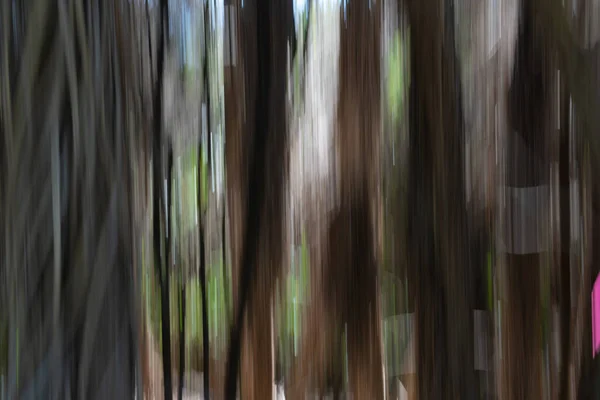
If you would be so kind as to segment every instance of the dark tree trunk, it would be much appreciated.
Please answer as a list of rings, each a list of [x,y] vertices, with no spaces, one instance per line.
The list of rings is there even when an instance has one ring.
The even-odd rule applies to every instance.
[[[201,185],[200,185],[202,173],[201,146],[201,141],[198,150],[198,170],[197,177],[198,181],[197,188],[198,186],[199,239],[200,277],[202,304],[203,332],[203,374],[204,398],[209,400],[209,362],[210,358],[209,339],[209,325],[206,285],[205,245],[204,228],[204,213],[202,206]],[[206,119],[209,162],[209,174],[211,164],[210,157],[212,157],[211,151],[211,110],[209,78],[209,51],[208,40],[210,32],[209,25],[209,8],[207,1],[204,11],[205,49],[203,72],[204,77],[206,105]]]
[[[180,359],[179,372],[179,380],[178,399],[182,400],[184,383],[185,375],[185,337],[186,315],[186,283],[183,278],[181,283],[180,296],[179,294],[180,316],[179,339],[179,355]]]
[[[165,258],[161,257],[162,238],[161,231],[161,205],[165,203],[164,198],[161,194],[163,186],[162,159],[163,146],[162,141],[162,126],[163,122],[162,113],[163,81],[165,50],[165,32],[169,30],[164,28],[168,19],[168,0],[161,0],[160,6],[158,34],[159,38],[157,45],[157,77],[154,95],[153,108],[154,129],[153,136],[153,209],[154,237],[154,261],[160,286],[161,298],[161,312],[164,392],[165,400],[171,400],[173,395],[172,386],[170,328],[169,287],[169,267],[168,248],[164,248]],[[168,203],[164,208],[163,226],[165,235],[169,228],[167,223]],[[170,198],[170,192],[165,195]]]
[[[600,272],[600,186],[594,176],[593,167],[590,167],[591,180],[582,180],[583,184],[589,182],[591,194],[589,198],[591,215],[589,220],[591,235],[587,243],[590,248],[587,252],[590,256],[586,263],[585,273],[582,277],[584,281],[582,288],[585,300],[583,309],[578,311],[584,319],[583,335],[572,339],[583,342],[581,348],[581,367],[577,387],[577,399],[595,399],[600,398],[600,358],[597,353],[598,349],[593,347],[593,319],[589,317],[592,313],[592,304],[590,300],[590,293],[594,288],[594,284]],[[588,153],[588,157],[581,157],[588,165],[593,166]],[[576,125],[576,130],[583,128],[579,120]],[[587,173],[582,175],[587,177]]]
[[[207,298],[206,285],[206,265],[204,227],[204,214],[201,208],[201,192],[200,187],[201,168],[202,164],[200,159],[201,145],[198,146],[198,172],[197,177],[198,181],[197,188],[198,186],[199,225],[199,244],[198,242],[199,249],[200,281],[202,308],[202,324],[203,329],[202,333],[203,343],[203,372],[204,398],[208,400],[209,398],[209,354],[210,350],[209,345],[209,325]]]
[[[152,45],[152,40],[151,19],[149,7],[149,0],[145,0],[145,10],[147,23],[148,45],[149,62],[149,66],[148,70],[149,70],[150,81],[153,82],[154,73],[153,70]],[[159,38],[162,42],[162,36],[159,30]]]
[[[561,90],[561,106],[559,111],[561,120],[560,133],[559,163],[560,217],[560,280],[561,294],[560,298],[561,340],[561,351],[559,399],[567,400],[570,395],[570,370],[569,365],[571,353],[571,281],[570,254],[571,240],[570,234],[571,226],[570,181],[570,164],[569,157],[570,153],[569,138],[570,134],[569,127],[570,122],[568,109],[569,101],[569,95],[563,83]]]
[[[473,329],[471,302],[473,270],[467,252],[467,224],[463,164],[463,124],[454,41],[454,12],[452,0],[444,1],[411,1],[408,6],[411,31],[411,84],[409,96],[409,128],[410,134],[408,224],[410,276],[412,295],[416,297],[416,315],[418,396],[422,398],[474,398]]]
[[[1,183],[3,233],[2,270],[8,276],[0,283],[10,288],[8,312],[10,322],[10,359],[7,387],[7,398],[133,398],[135,385],[134,289],[132,267],[131,185],[130,162],[123,115],[131,104],[125,100],[129,88],[135,94],[137,81],[123,65],[126,57],[121,47],[131,47],[122,31],[121,8],[84,8],[83,21],[95,20],[97,29],[84,37],[77,35],[77,29],[61,20],[69,15],[69,10],[39,2],[4,2],[0,8],[5,59],[1,61],[2,89],[2,150],[11,155],[3,160]],[[35,99],[28,107],[32,115],[22,116],[19,96]],[[21,47],[21,42],[39,42],[41,46]],[[85,78],[97,71],[105,72],[89,82]],[[47,5],[48,12],[39,13],[39,18],[30,18]],[[132,86],[124,88],[122,79],[125,75]],[[62,61],[69,59],[72,67],[67,69]],[[80,110],[95,124],[81,118]],[[32,75],[25,77],[20,71],[29,70]],[[23,79],[21,87],[16,81],[17,74]],[[79,47],[90,50],[83,55]]]
[[[536,189],[549,183],[548,136],[556,127],[551,111],[553,58],[541,30],[536,28],[538,13],[534,12],[533,2],[521,1],[519,23],[512,80],[508,98],[508,123],[510,129],[507,133],[506,172],[506,188],[525,197],[524,188]],[[541,220],[526,224],[518,215],[519,205],[514,201],[507,200],[506,213],[506,226],[510,234],[506,239],[506,300],[502,318],[504,360],[502,367],[503,380],[502,387],[507,398],[540,398],[542,394],[541,336],[539,331],[542,319],[541,312],[540,282],[541,252],[546,250],[541,246]],[[535,245],[524,246],[525,236],[517,234],[530,227],[535,229],[535,233],[526,235],[535,237]]]
[[[261,228],[260,213],[265,190],[265,176],[266,150],[268,138],[268,108],[264,105],[269,104],[270,84],[269,74],[271,57],[271,41],[269,30],[271,23],[271,2],[267,0],[255,0],[257,9],[256,13],[257,23],[257,79],[256,102],[258,106],[255,113],[254,146],[254,154],[250,161],[250,167],[249,182],[247,192],[248,197],[246,207],[246,227],[242,245],[242,260],[240,264],[242,268],[239,285],[238,305],[230,336],[226,370],[225,400],[235,400],[237,393],[238,374],[241,348],[241,336],[248,299],[252,297],[249,292],[256,274],[256,251]]]
[[[162,272],[161,289],[161,324],[163,355],[164,381],[165,396],[170,400],[173,396],[172,385],[171,331],[170,320],[170,283],[171,261],[171,251],[172,239],[170,211],[171,187],[173,163],[172,149],[168,149],[168,165],[166,195],[164,196],[166,204],[163,208],[164,212],[164,231],[165,235],[164,242],[164,252],[165,256],[164,261],[164,268]]]
[[[232,221],[232,237],[238,236],[236,230],[243,229],[239,245],[235,244],[233,268],[236,274],[236,264],[239,268],[239,276],[234,279],[235,314],[230,339],[226,370],[226,399],[232,399],[236,396],[239,363],[242,345],[242,335],[247,335],[243,343],[252,345],[244,348],[243,366],[248,364],[249,368],[243,372],[242,397],[261,399],[272,396],[273,372],[272,363],[258,360],[270,360],[271,350],[270,308],[276,280],[280,273],[283,260],[283,186],[286,173],[286,125],[285,100],[287,61],[285,57],[289,24],[293,23],[291,1],[279,2],[256,0],[247,1],[243,9],[238,8],[243,24],[240,40],[243,44],[243,60],[245,71],[245,112],[247,122],[243,134],[252,144],[242,148],[243,165],[248,160],[249,168],[237,171],[228,169],[228,186],[238,184],[245,203],[239,215],[229,214]],[[226,155],[229,164],[241,154],[233,152]]]

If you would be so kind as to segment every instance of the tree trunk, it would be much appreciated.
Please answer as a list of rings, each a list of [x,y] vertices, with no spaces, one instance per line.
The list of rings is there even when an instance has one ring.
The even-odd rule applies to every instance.
[[[571,357],[571,328],[572,324],[571,311],[571,279],[570,256],[571,240],[570,233],[571,229],[570,178],[570,147],[569,143],[570,135],[569,127],[570,123],[568,108],[569,104],[569,95],[563,80],[561,89],[560,108],[560,121],[559,174],[560,198],[559,202],[560,210],[560,280],[561,293],[560,300],[561,339],[560,352],[561,359],[560,366],[560,374],[559,399],[566,400],[570,399],[570,387],[571,375],[569,366]]]
[[[209,336],[209,322],[208,313],[206,277],[206,261],[205,246],[204,223],[204,214],[201,207],[201,192],[200,188],[201,166],[202,164],[200,156],[201,152],[201,144],[198,147],[198,171],[197,176],[198,182],[197,186],[198,190],[199,224],[198,222],[199,236],[199,247],[200,281],[202,308],[202,319],[203,357],[203,376],[204,398],[209,400],[209,363],[210,359]]]
[[[179,378],[178,399],[182,400],[184,383],[185,371],[185,344],[186,300],[186,284],[182,280],[179,298],[180,315],[179,334]]]
[[[234,295],[236,303],[234,326],[231,335],[227,369],[226,398],[235,397],[238,364],[243,342],[242,365],[242,397],[262,399],[272,397],[273,365],[263,359],[272,360],[272,344],[270,324],[270,306],[276,279],[280,274],[283,257],[283,187],[286,167],[285,154],[287,131],[285,107],[285,99],[287,64],[286,51],[288,28],[293,21],[291,1],[273,2],[257,0],[246,4],[243,9],[236,9],[242,14],[243,50],[243,60],[246,71],[245,93],[246,135],[252,142],[248,156],[238,151],[225,156],[229,158],[242,157],[241,161],[232,161],[241,165],[249,161],[249,180],[246,184],[244,169],[237,172],[238,176],[229,175],[228,185],[239,184],[246,203],[244,212],[232,203],[234,213],[230,214],[233,237],[238,236],[239,242],[233,245],[239,252],[233,252],[234,274],[239,273],[234,282]],[[238,235],[241,225],[245,235]],[[238,191],[234,196],[240,197]]]
[[[463,122],[454,48],[454,13],[452,0],[410,1],[408,8],[411,31],[411,85],[409,97],[410,152],[408,201],[410,265],[413,294],[416,298],[416,316],[418,397],[423,398],[473,398],[474,378],[473,351],[473,323],[470,299],[472,268],[466,253],[467,224],[463,164]]]
[[[506,188],[514,194],[506,199],[516,198],[528,202],[524,211],[519,202],[514,200],[507,203],[506,226],[510,234],[505,238],[506,250],[506,274],[507,278],[502,320],[504,358],[501,373],[503,373],[501,399],[542,398],[542,363],[540,278],[541,254],[547,251],[543,225],[548,219],[547,210],[541,202],[531,206],[530,191],[535,190],[543,196],[549,196],[544,189],[549,183],[548,145],[550,134],[555,128],[554,118],[550,118],[553,69],[551,54],[544,39],[535,27],[536,21],[531,2],[523,1],[521,5],[520,21],[516,47],[515,65],[509,94],[508,119],[510,130],[508,134]],[[532,222],[519,217],[524,213],[538,215],[537,219]],[[525,229],[529,229],[529,233],[521,234]]]
[[[204,399],[209,400],[209,362],[210,358],[209,341],[209,325],[206,282],[206,246],[204,232],[204,211],[202,207],[201,178],[202,176],[201,139],[198,148],[198,161],[197,182],[198,194],[199,236],[200,280],[201,287],[203,328],[203,377]],[[211,107],[209,75],[209,15],[208,0],[204,9],[205,50],[203,70],[204,80],[204,87],[206,102],[207,131],[208,151],[209,158],[212,157],[210,143],[212,142],[211,135]],[[209,176],[210,168],[206,175]],[[208,164],[211,165],[210,158]]]
[[[102,9],[93,5],[86,8],[79,1],[70,9],[57,2],[5,2],[0,7],[2,33],[0,124],[2,133],[3,167],[0,172],[2,200],[2,259],[3,285],[10,285],[9,312],[11,345],[7,387],[8,398],[131,398],[135,395],[136,335],[132,326],[136,323],[132,266],[134,244],[137,239],[132,216],[133,199],[131,170],[136,149],[126,127],[136,130],[140,127],[126,115],[128,110],[139,110],[131,93],[138,93],[137,81],[126,64],[128,54],[135,54],[135,48],[127,36],[124,21],[120,15],[124,3]],[[94,21],[95,25],[76,27],[70,10],[75,10],[80,21]],[[78,35],[79,27],[90,35]]]
[[[162,270],[161,289],[161,324],[163,355],[163,368],[165,397],[171,400],[173,395],[172,386],[172,369],[171,346],[171,319],[170,296],[170,285],[172,238],[172,233],[171,229],[172,223],[170,210],[171,200],[171,184],[173,177],[173,160],[172,149],[169,147],[167,161],[168,167],[165,200],[166,205],[163,208],[164,212],[163,216],[164,226],[164,269]]]
[[[163,361],[163,379],[165,400],[171,400],[173,395],[172,386],[171,352],[170,333],[169,278],[169,252],[168,245],[164,248],[165,258],[161,257],[162,238],[160,226],[161,214],[163,215],[163,225],[165,237],[168,233],[168,206],[163,199],[171,196],[169,192],[164,195],[168,197],[161,196],[163,186],[162,159],[163,145],[162,141],[163,107],[162,103],[165,50],[165,44],[167,40],[164,36],[164,31],[168,32],[168,28],[163,30],[165,21],[168,21],[168,0],[161,0],[160,5],[159,29],[159,37],[157,63],[157,78],[154,95],[153,106],[154,129],[153,136],[153,179],[154,259],[155,267],[160,286],[161,300],[161,314]],[[163,213],[161,213],[161,205],[163,205]],[[171,180],[170,174],[166,179]]]
[[[337,122],[335,135],[337,160],[340,166],[337,174],[335,204],[331,219],[326,222],[324,232],[318,232],[320,244],[311,246],[311,302],[306,314],[297,365],[295,364],[288,398],[294,399],[303,398],[310,389],[326,390],[327,375],[340,367],[339,350],[342,333],[347,334],[349,394],[356,398],[384,398],[383,368],[377,256],[378,214],[382,204],[379,190],[380,84],[380,34],[381,6],[379,1],[370,6],[365,1],[351,1],[340,14],[341,18]],[[324,249],[321,253],[316,247]]]

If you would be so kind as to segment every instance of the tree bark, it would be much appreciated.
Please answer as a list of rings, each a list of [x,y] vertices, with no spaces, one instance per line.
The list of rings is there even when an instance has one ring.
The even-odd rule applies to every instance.
[[[534,210],[541,217],[532,224],[516,218],[520,205],[515,201],[507,205],[506,226],[511,233],[506,241],[506,269],[507,283],[503,310],[502,329],[504,358],[502,368],[503,399],[542,398],[542,343],[540,331],[541,322],[540,273],[542,253],[546,251],[542,225],[548,219],[548,215],[541,215],[548,210]],[[507,172],[505,186],[516,193],[525,194],[523,188],[536,189],[549,184],[549,162],[548,158],[549,140],[556,127],[551,109],[554,59],[550,55],[547,41],[536,27],[538,15],[529,1],[521,1],[520,21],[517,39],[515,63],[508,100],[508,119],[510,130],[507,135],[508,143],[506,158]],[[533,235],[537,242],[535,246],[527,247],[520,245],[529,238],[517,233],[529,227],[525,225],[532,225],[537,230]],[[542,207],[542,203],[535,206]]]
[[[227,369],[226,397],[235,396],[238,363],[241,355],[243,372],[241,389],[242,397],[260,399],[272,397],[273,373],[273,364],[264,360],[272,360],[272,342],[270,324],[271,303],[276,279],[280,274],[283,261],[283,188],[286,166],[287,126],[285,108],[287,60],[286,56],[288,29],[293,22],[292,1],[276,2],[256,1],[246,2],[243,9],[238,7],[241,25],[242,61],[245,74],[244,79],[245,104],[241,105],[238,123],[239,128],[227,142],[228,188],[231,226],[235,315],[230,344]],[[250,142],[250,146],[239,146],[245,140]],[[244,168],[247,162],[250,168]]]
[[[209,363],[210,359],[209,336],[209,325],[206,280],[206,260],[205,247],[204,224],[204,213],[202,209],[200,180],[201,182],[201,168],[202,164],[201,157],[201,144],[198,145],[198,169],[197,178],[199,217],[198,230],[199,238],[198,249],[199,247],[200,281],[202,309],[203,366],[203,380],[204,398],[209,400]]]
[[[154,260],[157,276],[159,280],[161,296],[161,311],[164,393],[165,400],[171,400],[173,395],[172,386],[170,328],[169,285],[169,269],[168,248],[164,248],[165,258],[161,257],[162,238],[160,226],[161,216],[161,205],[165,203],[161,194],[163,186],[162,159],[162,145],[163,106],[162,102],[163,94],[163,84],[165,49],[166,42],[164,25],[168,18],[168,0],[161,0],[158,32],[159,36],[157,55],[157,77],[154,95],[153,106],[154,131],[153,136],[153,194],[154,246]],[[168,205],[164,208],[163,217],[163,224],[165,235],[168,230],[167,221]],[[170,196],[170,192],[165,195]]]
[[[572,324],[571,311],[571,278],[570,257],[571,239],[570,235],[571,227],[570,180],[570,147],[569,142],[570,134],[569,127],[570,123],[568,110],[569,104],[569,94],[564,83],[562,83],[561,91],[560,108],[559,112],[561,121],[560,128],[559,160],[560,212],[560,260],[561,294],[560,298],[561,340],[561,351],[559,399],[570,399],[570,381],[571,376],[569,367],[571,356],[571,328]]]
[[[179,297],[180,316],[179,335],[179,378],[178,399],[182,400],[184,383],[185,371],[185,344],[186,300],[186,285],[184,279],[182,279],[180,292]]]
[[[339,90],[335,139],[338,165],[334,208],[323,232],[317,231],[320,238],[311,240],[311,303],[306,311],[299,357],[293,371],[288,397],[292,399],[304,398],[309,389],[325,391],[329,374],[340,367],[339,348],[343,331],[347,338],[349,393],[354,398],[384,398],[383,368],[377,254],[378,213],[381,207],[379,157],[380,117],[380,36],[381,6],[379,1],[370,5],[363,1],[350,1],[340,15]]]
[[[474,378],[473,351],[473,324],[470,298],[472,270],[466,247],[467,227],[463,164],[463,126],[454,41],[454,13],[452,0],[409,1],[408,9],[411,31],[411,84],[409,96],[409,126],[410,130],[409,183],[408,204],[410,281],[416,301],[417,366],[418,394],[419,398],[473,398]]]
[[[11,345],[7,387],[7,398],[131,398],[135,395],[136,337],[133,326],[135,317],[132,265],[135,231],[132,222],[132,155],[135,151],[125,126],[140,127],[125,116],[128,110],[140,110],[131,98],[138,92],[132,70],[123,66],[127,59],[125,48],[136,49],[127,37],[119,13],[125,5],[121,3],[100,9],[92,5],[86,8],[79,2],[68,9],[60,2],[4,2],[0,8],[3,32],[0,74],[3,78],[1,108],[3,166],[0,177],[2,197],[2,272],[7,274],[1,285],[10,285],[9,312]],[[89,35],[79,35],[74,23],[74,8],[80,21],[94,21],[96,29],[83,25]],[[31,99],[26,106],[19,98]]]
[[[200,279],[202,303],[203,333],[203,377],[204,399],[209,400],[209,362],[210,358],[209,341],[209,326],[208,310],[206,284],[206,261],[205,248],[204,225],[204,212],[202,208],[201,181],[202,172],[201,143],[201,139],[198,148],[198,163],[197,182],[198,194],[199,236]],[[207,135],[209,160],[208,165],[211,165],[210,159],[212,156],[210,143],[212,142],[211,135],[211,111],[209,73],[209,44],[208,40],[210,31],[209,26],[209,7],[207,2],[204,9],[205,52],[203,69],[205,98],[206,98]],[[210,167],[207,176],[210,172]]]
[[[263,0],[257,0],[246,4],[243,12],[249,19],[244,27],[244,61],[246,69],[246,94],[255,93],[254,107],[246,98],[246,114],[248,119],[254,123],[247,132],[252,140],[248,187],[242,179],[247,201],[243,215],[245,232],[241,241],[241,253],[233,256],[241,257],[234,325],[231,335],[227,369],[226,398],[235,397],[238,363],[240,358],[242,329],[247,323],[247,330],[244,334],[253,344],[248,354],[255,370],[244,370],[244,377],[254,374],[250,387],[241,386],[245,396],[254,396],[259,399],[272,397],[273,369],[272,363],[258,362],[258,357],[272,359],[271,353],[270,306],[276,279],[280,273],[283,260],[283,187],[285,172],[286,120],[285,116],[286,60],[287,27],[292,23],[291,2],[271,2]],[[256,84],[256,91],[250,90]],[[251,35],[256,28],[256,36]],[[257,264],[258,256],[261,262]]]

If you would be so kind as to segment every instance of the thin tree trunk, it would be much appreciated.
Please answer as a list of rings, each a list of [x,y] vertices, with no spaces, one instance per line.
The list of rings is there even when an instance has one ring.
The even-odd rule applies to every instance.
[[[203,372],[204,398],[208,400],[209,398],[209,362],[210,358],[209,337],[209,323],[206,284],[206,263],[205,248],[204,225],[204,214],[201,208],[201,194],[199,182],[198,183],[198,205],[200,209],[199,211],[199,245],[200,280],[202,309],[202,323],[203,329],[202,333],[203,341]],[[200,175],[201,162],[199,157],[197,180],[200,181]],[[198,155],[200,155],[201,147],[199,144]]]
[[[157,276],[159,280],[161,296],[161,311],[164,396],[166,400],[171,400],[173,395],[172,388],[171,357],[169,306],[169,286],[168,249],[164,248],[166,258],[161,258],[162,237],[160,228],[161,214],[161,205],[164,201],[161,195],[163,186],[162,171],[162,126],[163,122],[162,113],[163,84],[165,49],[165,42],[164,31],[165,21],[168,21],[168,0],[161,0],[160,5],[158,36],[159,34],[157,57],[157,78],[154,95],[153,110],[154,127],[153,138],[153,180],[154,256]],[[168,232],[167,215],[165,211],[163,222],[164,232]]]
[[[151,16],[150,15],[149,4],[149,0],[145,0],[145,10],[147,23],[148,43],[149,65],[149,70],[150,82],[153,82],[154,73],[153,70],[152,44]],[[162,31],[159,30],[158,33],[160,42],[162,40]]]
[[[243,208],[246,201],[246,178],[249,165],[248,160],[250,151],[251,131],[252,122],[249,116],[244,115],[249,114],[254,101],[250,99],[250,94],[256,93],[253,86],[254,78],[253,74],[249,74],[250,79],[244,75],[249,71],[248,63],[250,46],[244,44],[254,36],[248,32],[244,23],[244,19],[250,11],[248,7],[242,8],[239,1],[234,1],[226,9],[227,22],[230,39],[226,45],[229,50],[229,63],[224,77],[225,81],[225,117],[228,122],[225,126],[226,132],[225,151],[226,191],[229,222],[229,245],[231,253],[231,279],[233,315],[229,320],[230,325],[234,323],[237,313],[239,280],[241,256],[245,219]],[[235,16],[231,14],[230,10],[235,12]],[[234,64],[234,53],[236,59]]]
[[[179,372],[179,380],[178,399],[182,400],[185,373],[185,337],[186,315],[186,282],[182,279],[179,299],[180,311],[179,341],[179,355],[180,359]]]
[[[163,209],[164,213],[163,221],[165,221],[164,228],[165,236],[164,241],[165,257],[161,293],[161,321],[162,333],[163,355],[163,363],[165,379],[165,395],[171,400],[173,395],[172,388],[171,330],[170,297],[170,283],[171,261],[172,233],[170,228],[172,224],[170,211],[171,197],[171,184],[173,177],[172,171],[173,169],[173,158],[171,147],[168,151],[168,166],[166,192],[166,205]],[[169,379],[168,384],[169,389],[167,392],[167,383],[166,379],[167,375]]]
[[[560,334],[561,342],[561,351],[559,399],[567,400],[570,395],[570,370],[569,366],[571,353],[571,284],[570,251],[571,243],[570,232],[571,228],[570,181],[570,168],[569,155],[570,151],[569,140],[569,117],[568,108],[569,96],[564,83],[561,88],[561,106],[559,111],[561,120],[560,133],[559,164],[560,216],[560,271],[561,283],[560,310],[561,330]]]
[[[227,271],[228,267],[227,261],[227,246],[226,223],[227,209],[226,200],[226,196],[227,195],[223,196],[222,215],[222,222],[221,226],[222,242],[221,244],[222,248],[222,273],[224,296],[224,303],[227,323],[231,323],[231,317],[230,313],[231,303],[230,294],[228,289],[229,285],[229,280]]]
[[[197,174],[198,184],[199,230],[200,271],[202,305],[203,327],[203,375],[204,399],[209,400],[209,362],[210,358],[209,339],[209,324],[206,285],[206,258],[205,253],[204,218],[204,212],[202,209],[202,202],[200,180],[202,175],[201,142],[198,148],[198,172]],[[204,87],[206,102],[206,119],[208,149],[209,163],[208,161],[209,170],[206,176],[210,176],[211,154],[211,111],[209,77],[209,45],[208,41],[209,35],[209,9],[207,0],[204,11],[205,49],[203,70],[204,80]]]

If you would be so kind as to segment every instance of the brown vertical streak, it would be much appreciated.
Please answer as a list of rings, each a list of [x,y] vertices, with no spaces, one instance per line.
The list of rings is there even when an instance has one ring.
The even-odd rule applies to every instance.
[[[287,27],[292,23],[291,2],[259,4],[260,0],[246,2],[243,11],[239,8],[240,17],[244,79],[244,111],[247,118],[235,124],[242,129],[232,135],[240,135],[230,149],[230,166],[241,167],[247,163],[251,168],[234,170],[234,182],[227,182],[231,191],[228,197],[241,205],[230,204],[232,228],[232,236],[237,243],[232,243],[234,266],[234,294],[236,305],[229,363],[236,363],[237,353],[241,351],[242,375],[242,394],[244,398],[268,398],[272,395],[273,365],[263,359],[270,360],[272,351],[270,321],[270,306],[276,279],[280,273],[283,260],[283,188],[286,165],[287,122],[285,117],[286,61]],[[233,396],[236,365],[230,364],[228,368],[227,396]],[[242,141],[249,141],[251,146],[237,147]],[[247,206],[244,212],[241,206],[245,201]],[[235,148],[242,150],[236,156]],[[241,238],[242,226],[245,233]],[[244,115],[238,111],[237,117]],[[242,189],[234,189],[237,184]]]
[[[467,254],[467,220],[464,190],[463,153],[463,127],[458,78],[454,40],[454,14],[452,1],[412,1],[407,4],[411,28],[411,85],[409,99],[410,151],[409,160],[409,216],[410,281],[416,297],[416,323],[417,335],[416,352],[418,387],[418,397],[425,399],[450,398],[472,398],[474,385],[473,346],[473,326],[471,304],[471,281],[473,273]]]
[[[571,279],[570,254],[571,240],[570,236],[571,224],[570,185],[570,176],[569,115],[568,111],[569,103],[569,94],[566,89],[566,85],[561,81],[560,117],[561,121],[560,127],[559,170],[560,200],[560,260],[561,294],[560,298],[561,326],[561,366],[559,399],[568,399],[570,395],[570,363],[571,321]]]
[[[337,107],[335,139],[338,162],[336,207],[322,232],[317,232],[318,238],[311,240],[311,302],[304,316],[305,330],[302,335],[298,360],[292,371],[292,381],[287,396],[291,399],[303,398],[309,390],[325,391],[328,378],[339,366],[339,344],[346,325],[347,332],[349,391],[354,398],[384,398],[379,302],[377,252],[376,248],[377,216],[381,207],[379,188],[380,82],[380,39],[381,1],[366,1],[352,0],[347,3],[345,10],[340,10],[339,94]]]
[[[522,1],[514,70],[509,94],[508,117],[509,124],[506,186],[519,188],[534,187],[548,183],[548,134],[555,126],[551,111],[553,58],[541,31],[535,27],[539,23],[531,1]],[[529,254],[508,254],[506,260],[507,289],[506,312],[503,317],[506,331],[503,335],[505,356],[503,365],[504,383],[507,399],[542,398],[542,353],[540,280],[541,254],[539,250]],[[511,212],[505,216],[509,219],[507,226],[514,232],[522,228],[513,224]],[[525,146],[518,145],[520,139]]]

